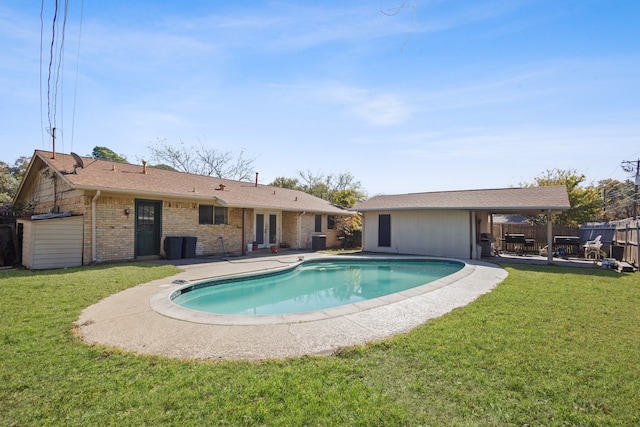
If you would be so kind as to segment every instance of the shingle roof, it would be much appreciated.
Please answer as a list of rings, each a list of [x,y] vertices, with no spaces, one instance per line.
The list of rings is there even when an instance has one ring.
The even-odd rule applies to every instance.
[[[41,158],[43,162],[59,171],[61,175],[73,188],[85,190],[98,190],[139,195],[150,197],[172,197],[216,201],[224,206],[271,209],[337,214],[349,214],[351,213],[326,201],[301,191],[246,182],[230,180],[147,167],[144,174],[142,165],[125,164],[82,157],[84,168],[79,168],[73,173],[76,162],[71,155],[56,153],[54,160],[51,152],[36,150],[35,155]]]
[[[379,195],[362,202],[356,203],[353,209],[359,211],[433,209],[455,209],[488,210],[496,213],[501,212],[530,212],[544,210],[560,211],[569,209],[570,205],[566,188],[562,186],[514,188],[479,190],[433,192],[392,195]]]

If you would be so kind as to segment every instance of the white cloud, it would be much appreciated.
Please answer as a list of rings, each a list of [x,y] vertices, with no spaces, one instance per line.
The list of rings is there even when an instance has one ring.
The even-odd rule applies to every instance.
[[[322,97],[332,102],[337,102],[345,106],[347,111],[363,120],[368,124],[376,126],[389,126],[401,124],[411,116],[411,108],[398,96],[394,94],[386,92],[378,93],[372,90],[337,84],[319,84],[314,91],[315,95]]]
[[[381,126],[388,126],[400,124],[410,115],[409,110],[398,98],[390,94],[381,94],[362,100],[354,105],[352,109],[357,115],[372,125]]]

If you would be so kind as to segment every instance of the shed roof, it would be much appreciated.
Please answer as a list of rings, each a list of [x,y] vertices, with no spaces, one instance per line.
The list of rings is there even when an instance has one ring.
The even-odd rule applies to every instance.
[[[451,191],[402,194],[396,195],[379,195],[362,202],[356,203],[353,209],[361,212],[385,210],[460,210],[486,210],[496,213],[508,213],[512,212],[531,213],[550,210],[555,211],[569,210],[570,206],[566,186],[550,186],[545,187],[512,188],[477,190]]]
[[[84,190],[97,190],[151,197],[172,197],[192,199],[198,199],[201,203],[205,201],[216,202],[223,206],[286,210],[334,214],[348,214],[351,213],[324,200],[300,191],[248,182],[231,180],[147,167],[145,171],[142,165],[117,163],[85,157],[81,157],[85,167],[74,169],[75,159],[69,154],[56,153],[54,157],[52,152],[36,150],[34,156],[40,159],[45,164],[53,168],[74,188]]]

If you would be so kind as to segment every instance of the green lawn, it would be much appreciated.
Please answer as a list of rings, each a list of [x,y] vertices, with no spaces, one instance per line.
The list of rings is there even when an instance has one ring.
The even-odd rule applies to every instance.
[[[590,269],[509,265],[507,280],[474,303],[403,335],[374,345],[350,349],[331,357],[311,357],[258,363],[181,361],[157,357],[136,356],[113,349],[86,346],[73,335],[73,324],[82,309],[108,295],[131,286],[175,273],[175,267],[144,264],[129,264],[40,272],[0,272],[0,426],[90,425],[272,425],[295,426],[337,425],[524,426],[583,425],[587,426],[640,425],[640,276]]]

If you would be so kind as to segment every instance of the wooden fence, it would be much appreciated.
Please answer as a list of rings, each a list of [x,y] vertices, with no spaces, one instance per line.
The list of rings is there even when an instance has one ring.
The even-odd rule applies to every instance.
[[[603,247],[608,257],[615,258],[619,261],[624,261],[638,268],[640,256],[640,248],[638,243],[640,240],[640,221],[629,219],[611,223],[597,224],[589,224],[581,226],[581,230],[594,238],[600,235],[604,244]]]
[[[552,236],[578,236],[582,244],[599,236],[603,244],[602,249],[607,257],[615,258],[619,261],[624,261],[638,268],[640,257],[640,249],[638,243],[640,239],[640,222],[630,219],[611,223],[586,224],[579,227],[559,226],[554,225],[552,229]],[[526,247],[525,250],[538,253],[541,248],[547,245],[547,225],[533,225],[526,223],[494,223],[492,233],[496,240],[495,247],[502,250],[505,234],[523,234],[526,239],[533,239],[533,246]]]
[[[533,239],[533,246],[527,246],[525,249],[532,252],[539,253],[540,249],[547,246],[547,225],[534,225],[526,223],[494,223],[492,233],[496,240],[495,246],[499,249],[506,250],[511,248],[503,247],[504,243],[505,234],[523,234],[526,239]],[[558,226],[554,225],[552,229],[553,236],[580,236],[580,227]]]
[[[11,211],[0,211],[0,267],[3,267],[15,265],[21,261],[21,250],[20,246],[21,238],[18,234],[16,224],[16,220],[19,218],[25,217],[25,215]]]
[[[20,217],[19,216],[18,214],[12,211],[0,211],[0,224],[5,223],[15,223],[15,220]]]

